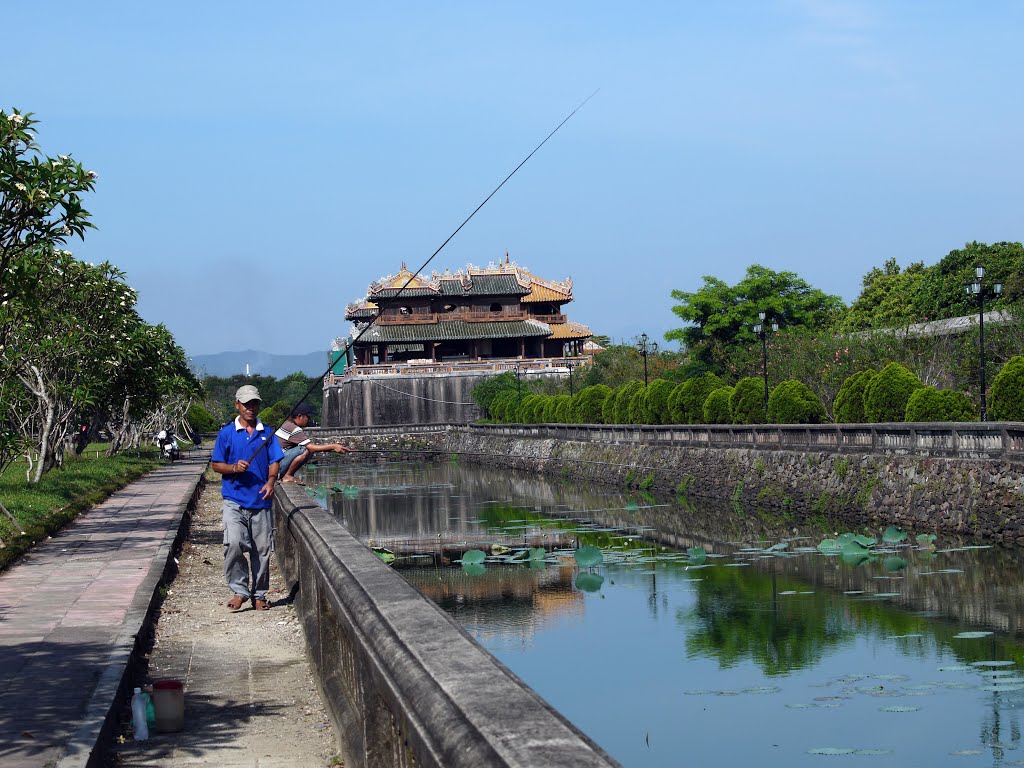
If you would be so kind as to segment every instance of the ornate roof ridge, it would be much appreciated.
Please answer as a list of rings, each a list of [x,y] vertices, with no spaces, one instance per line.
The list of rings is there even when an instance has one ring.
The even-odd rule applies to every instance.
[[[473,278],[477,276],[489,276],[512,275],[523,289],[530,290],[534,283],[572,298],[572,280],[571,276],[562,281],[550,280],[533,275],[527,267],[511,260],[506,252],[504,261],[498,263],[490,262],[485,268],[469,263],[453,272],[449,267],[443,273],[433,269],[429,277],[409,271],[404,261],[397,273],[386,275],[370,283],[367,297],[382,290],[397,290],[407,286],[408,289],[428,290],[441,293],[441,281],[459,281],[467,291],[472,284]]]

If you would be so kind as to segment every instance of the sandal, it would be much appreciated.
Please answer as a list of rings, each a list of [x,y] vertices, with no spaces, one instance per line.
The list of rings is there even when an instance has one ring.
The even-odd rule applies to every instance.
[[[262,611],[269,610],[271,606],[269,602],[265,599],[261,598],[256,598],[254,601],[254,609],[258,611]]]
[[[242,607],[245,601],[243,597],[239,595],[235,595],[226,603],[227,607],[233,611],[239,611]]]

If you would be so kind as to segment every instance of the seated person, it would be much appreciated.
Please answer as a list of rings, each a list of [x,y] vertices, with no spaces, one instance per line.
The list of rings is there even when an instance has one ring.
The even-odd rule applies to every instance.
[[[281,482],[302,483],[294,477],[294,473],[306,463],[313,453],[329,451],[340,453],[350,452],[349,448],[339,443],[314,444],[304,430],[308,426],[312,409],[308,404],[303,403],[296,407],[291,418],[284,423],[275,433],[285,456],[280,462]]]

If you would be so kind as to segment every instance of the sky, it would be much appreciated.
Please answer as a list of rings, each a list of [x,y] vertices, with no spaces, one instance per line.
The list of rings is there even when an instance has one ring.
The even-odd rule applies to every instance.
[[[165,323],[190,355],[249,349],[282,354],[324,350],[348,330],[343,311],[378,277],[422,264],[494,187],[583,99],[601,89],[435,258],[429,270],[485,265],[506,255],[541,277],[574,280],[569,317],[619,341],[679,328],[670,291],[696,291],[707,274],[735,284],[751,263],[795,272],[814,286],[852,302],[867,271],[888,259],[931,264],[966,243],[1022,240],[1022,77],[1024,1],[752,0],[748,2],[336,2],[66,2],[5,3],[5,72],[0,84],[0,106],[36,113],[42,150],[52,156],[69,153],[99,174],[97,190],[85,201],[98,228],[70,246],[82,260],[112,262],[126,272],[146,321]]]

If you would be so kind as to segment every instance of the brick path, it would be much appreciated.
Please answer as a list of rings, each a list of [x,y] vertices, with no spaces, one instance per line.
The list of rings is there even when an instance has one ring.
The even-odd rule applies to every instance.
[[[185,511],[208,462],[209,451],[194,451],[190,456],[148,474],[86,512],[53,538],[39,543],[23,558],[0,576],[0,765],[9,768],[84,765],[114,702],[136,638],[160,580]]]

